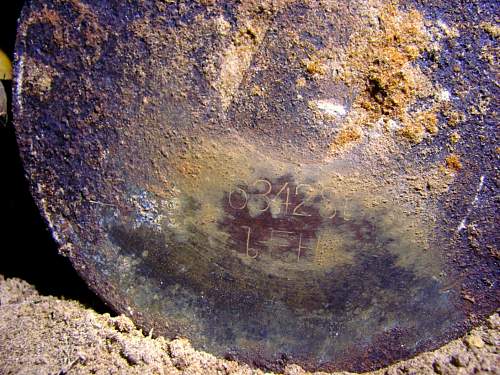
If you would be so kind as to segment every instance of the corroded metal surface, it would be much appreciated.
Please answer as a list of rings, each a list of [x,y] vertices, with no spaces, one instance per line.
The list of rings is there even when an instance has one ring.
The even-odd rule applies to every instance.
[[[198,1],[33,1],[21,17],[17,47],[14,108],[19,144],[35,198],[62,250],[93,289],[112,306],[158,334],[187,336],[197,348],[271,369],[282,369],[286,363],[298,363],[310,369],[369,370],[438,346],[460,334],[498,307],[498,226],[495,222],[498,156],[495,110],[498,90],[494,83],[498,28],[493,19],[498,10],[494,2],[482,1],[465,5],[449,1],[388,2],[292,1]]]

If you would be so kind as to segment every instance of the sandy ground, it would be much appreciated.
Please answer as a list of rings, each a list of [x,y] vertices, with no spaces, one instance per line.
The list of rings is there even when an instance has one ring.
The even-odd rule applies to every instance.
[[[194,350],[187,339],[166,340],[162,337],[155,338],[142,334],[126,316],[113,317],[108,314],[99,314],[77,302],[38,294],[35,288],[23,280],[7,279],[0,275],[0,374],[143,374],[265,374],[260,370],[256,370],[244,365],[218,358],[206,353]],[[496,314],[489,318],[486,326],[475,329],[462,339],[456,340],[433,352],[424,353],[415,358],[372,373],[392,375],[403,374],[500,374],[500,358],[498,349],[500,341],[500,317]],[[285,374],[298,375],[307,373],[297,366],[289,365],[285,370]]]

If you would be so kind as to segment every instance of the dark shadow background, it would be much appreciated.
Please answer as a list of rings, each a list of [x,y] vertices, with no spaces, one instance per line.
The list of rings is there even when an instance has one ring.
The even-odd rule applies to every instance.
[[[34,285],[41,294],[77,300],[87,306],[93,308],[99,312],[111,312],[101,300],[90,290],[72,267],[70,261],[58,254],[57,247],[41,216],[31,196],[17,147],[11,109],[11,95],[12,81],[0,81],[5,87],[9,99],[9,120],[7,125],[0,123],[0,250],[0,274],[7,278],[15,277],[20,278]],[[16,26],[24,1],[5,0],[0,7],[0,48],[14,61]]]

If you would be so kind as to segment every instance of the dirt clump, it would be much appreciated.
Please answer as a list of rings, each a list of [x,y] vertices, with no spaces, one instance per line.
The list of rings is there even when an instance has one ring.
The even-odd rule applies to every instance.
[[[457,171],[461,169],[462,168],[462,164],[458,156],[454,154],[452,154],[445,158],[446,166],[449,168]]]

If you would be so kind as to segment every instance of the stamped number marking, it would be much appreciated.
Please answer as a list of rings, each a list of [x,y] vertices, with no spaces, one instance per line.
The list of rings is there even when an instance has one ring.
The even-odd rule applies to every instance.
[[[248,206],[250,199],[254,202],[258,202],[256,211],[263,213],[271,209],[274,215],[275,208],[278,214],[307,217],[313,216],[311,212],[307,212],[307,207],[311,204],[314,197],[319,197],[321,204],[319,212],[322,218],[333,219],[338,213],[333,201],[335,195],[332,187],[315,187],[309,184],[304,184],[300,183],[291,189],[289,182],[286,182],[277,189],[277,192],[273,195],[273,185],[268,179],[257,179],[251,186],[257,189],[258,192],[252,193],[240,187],[234,188],[228,195],[228,203],[231,208],[237,210],[244,210]],[[346,213],[347,198],[344,203],[344,207],[343,212]]]

